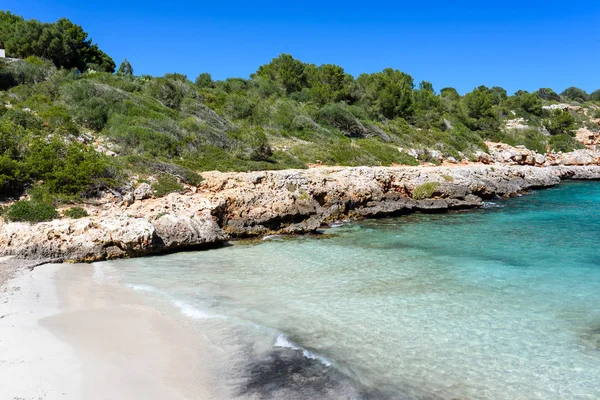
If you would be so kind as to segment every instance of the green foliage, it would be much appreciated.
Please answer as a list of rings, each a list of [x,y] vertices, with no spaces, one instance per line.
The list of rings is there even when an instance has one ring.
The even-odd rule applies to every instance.
[[[272,60],[271,63],[259,67],[255,75],[260,77],[264,77],[278,83],[284,87],[287,93],[292,93],[300,90],[306,86],[305,64],[300,61],[295,59],[290,54],[281,54],[280,56]]]
[[[213,86],[214,84],[210,73],[202,73],[196,78],[195,83],[199,88],[209,88]]]
[[[415,149],[425,156],[435,150],[458,159],[470,158],[477,151],[486,149],[483,138],[492,139],[543,151],[549,140],[536,130],[505,132],[500,130],[504,119],[513,119],[513,111],[532,127],[546,126],[557,137],[550,140],[557,149],[576,145],[560,136],[573,130],[576,123],[587,123],[582,115],[574,122],[566,115],[542,112],[542,101],[555,101],[557,95],[548,88],[532,94],[520,91],[509,98],[503,88],[481,86],[462,97],[454,88],[444,88],[438,95],[429,82],[423,81],[415,88],[412,76],[398,70],[389,69],[355,78],[335,64],[312,65],[283,54],[264,65],[249,79],[229,78],[215,83],[209,73],[201,73],[193,84],[182,74],[166,74],[162,77],[136,76],[126,59],[115,74],[104,72],[102,54],[92,57],[79,43],[88,39],[80,27],[64,22],[54,24],[67,30],[60,33],[37,21],[26,21],[9,13],[0,13],[0,40],[11,40],[17,25],[31,39],[31,50],[47,39],[34,36],[43,33],[58,37],[52,54],[37,54],[19,62],[0,62],[0,98],[9,108],[0,107],[0,196],[17,196],[29,187],[37,202],[64,202],[118,188],[129,174],[141,177],[160,176],[159,189],[167,192],[180,187],[181,183],[198,185],[202,179],[197,172],[206,170],[239,171],[291,168],[305,168],[307,164],[366,165],[417,164],[415,159],[399,149]],[[105,157],[92,149],[100,143],[117,153],[115,157]],[[63,49],[64,38],[74,39],[72,54]],[[86,62],[68,70],[73,54],[79,54],[78,62]]]
[[[546,153],[546,147],[548,140],[547,136],[540,132],[532,129],[522,130],[524,129],[517,129],[503,132],[496,132],[487,138],[493,141],[505,143],[514,146],[522,145],[531,150],[533,150],[541,154]]]
[[[4,216],[8,221],[15,222],[26,222],[35,223],[49,221],[57,217],[58,214],[55,208],[50,204],[34,201],[27,201],[23,200],[16,202],[12,205],[4,212]]]
[[[64,216],[73,219],[78,219],[83,218],[89,216],[88,212],[83,208],[81,207],[71,207],[63,212]]]
[[[455,88],[447,87],[440,90],[440,97],[454,101],[458,101],[460,99],[460,95],[458,93]]]
[[[367,131],[363,124],[351,113],[349,108],[342,103],[336,103],[334,104],[329,104],[321,108],[317,113],[317,119],[322,122],[340,130],[346,135],[350,137],[366,137]]]
[[[416,159],[406,153],[402,152],[396,147],[381,142],[375,139],[359,139],[356,141],[359,146],[365,150],[383,165],[385,166],[389,166],[393,164],[406,165],[419,165]]]
[[[139,175],[150,175],[171,176],[184,183],[197,186],[202,182],[202,177],[195,171],[187,167],[141,156],[130,156],[126,158],[126,168]]]
[[[159,175],[158,180],[151,185],[155,191],[155,196],[159,197],[175,192],[179,192],[183,190],[183,185],[175,178],[171,175]]]
[[[420,200],[427,199],[431,198],[440,184],[439,182],[427,182],[414,188],[411,194],[412,198],[416,200]]]
[[[556,93],[550,88],[541,88],[534,94],[537,94],[541,99],[551,101],[560,101],[560,96]]]
[[[573,135],[573,131],[575,127],[576,120],[569,111],[557,109],[552,112],[549,120],[546,126],[547,130],[553,135],[565,134],[569,135]]]
[[[35,20],[28,20],[0,11],[0,41],[5,48],[8,56],[19,58],[26,58],[30,56],[35,56],[51,60],[56,67],[69,69],[76,68],[82,72],[92,65],[98,66],[103,71],[114,72],[115,64],[113,60],[88,39],[88,35],[81,27],[64,18],[59,19],[56,23],[45,23]]]
[[[168,73],[164,78],[156,78],[149,81],[144,87],[146,94],[156,99],[165,106],[172,109],[177,109],[188,92],[188,88],[185,81],[181,79],[181,75],[177,76],[172,74],[169,77]]]
[[[593,92],[589,95],[589,100],[591,101],[600,102],[600,89],[597,90]]]
[[[569,101],[574,101],[582,103],[588,100],[588,94],[583,90],[579,88],[574,87],[570,87],[566,89],[560,95]]]
[[[130,63],[127,59],[124,59],[124,60],[120,65],[117,71],[118,76],[119,75],[126,76],[133,76],[134,71]]]
[[[579,149],[583,149],[584,147],[582,143],[576,140],[571,136],[567,134],[557,134],[549,137],[549,145],[550,149],[556,152],[570,152]]]
[[[363,102],[377,113],[388,119],[399,117],[408,118],[412,113],[413,98],[412,93],[414,84],[411,76],[398,70],[388,68],[381,72],[369,75],[363,74],[358,77],[357,81],[363,92],[361,100]]]

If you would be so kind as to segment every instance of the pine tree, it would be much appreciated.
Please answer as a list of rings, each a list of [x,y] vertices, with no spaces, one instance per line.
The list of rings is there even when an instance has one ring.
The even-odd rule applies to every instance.
[[[127,59],[124,59],[124,60],[120,65],[117,72],[118,75],[128,76],[132,76],[134,71],[131,65]]]

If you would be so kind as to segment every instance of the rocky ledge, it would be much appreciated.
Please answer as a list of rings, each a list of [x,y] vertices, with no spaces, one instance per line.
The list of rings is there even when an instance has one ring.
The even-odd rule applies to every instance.
[[[517,165],[469,165],[448,167],[332,167],[301,170],[269,171],[246,173],[203,173],[205,180],[200,187],[158,198],[147,198],[150,194],[138,194],[129,200],[106,198],[97,204],[86,206],[89,217],[78,219],[62,219],[36,224],[0,222],[0,256],[84,262],[218,246],[230,239],[276,234],[295,234],[312,232],[325,224],[338,220],[398,215],[413,212],[442,212],[479,207],[485,199],[510,196],[531,189],[556,185],[563,179],[600,179],[600,166],[553,166],[541,167]]]

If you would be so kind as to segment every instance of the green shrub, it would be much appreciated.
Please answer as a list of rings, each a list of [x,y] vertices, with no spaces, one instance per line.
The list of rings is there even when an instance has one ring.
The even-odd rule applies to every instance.
[[[368,152],[383,165],[388,166],[392,164],[414,165],[419,165],[416,159],[404,152],[400,152],[398,148],[392,145],[385,144],[380,142],[375,139],[357,139],[357,144]]]
[[[412,192],[412,198],[416,200],[421,200],[431,198],[440,184],[439,182],[427,182],[423,184],[416,187]]]
[[[320,109],[317,113],[318,120],[340,130],[346,135],[350,137],[364,137],[367,133],[367,131],[363,124],[353,115],[345,105],[341,104],[328,104]]]
[[[183,190],[183,186],[177,179],[172,176],[168,175],[159,175],[157,182],[153,183],[152,187],[155,191],[155,196],[159,197],[175,192],[179,192]]]
[[[546,126],[547,129],[552,135],[565,134],[573,135],[573,131],[575,127],[576,120],[570,112],[563,110],[557,109],[552,112],[549,120]]]
[[[64,216],[69,218],[76,219],[83,218],[89,216],[88,212],[83,208],[81,207],[71,207],[63,212]]]
[[[579,149],[586,148],[583,144],[567,134],[558,134],[550,137],[549,144],[550,148],[556,152],[570,152]]]
[[[27,222],[34,223],[52,220],[58,216],[56,209],[50,204],[33,201],[18,201],[8,208],[8,209],[5,213],[5,217],[8,221],[19,222]]]

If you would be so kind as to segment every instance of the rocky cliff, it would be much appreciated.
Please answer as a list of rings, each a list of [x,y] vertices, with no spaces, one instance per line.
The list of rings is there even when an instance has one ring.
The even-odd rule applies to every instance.
[[[349,218],[381,217],[416,212],[443,212],[482,206],[482,200],[502,196],[510,196],[530,189],[547,187],[558,184],[561,179],[600,179],[600,166],[558,166],[540,167],[517,165],[469,165],[448,167],[336,167],[244,173],[203,173],[205,180],[200,187],[158,198],[148,198],[148,194],[125,200],[106,198],[98,204],[86,206],[90,216],[82,219],[62,219],[36,224],[0,222],[0,256],[13,255],[23,258],[74,261],[91,261],[216,246],[230,239],[276,234],[311,233],[326,223]]]

